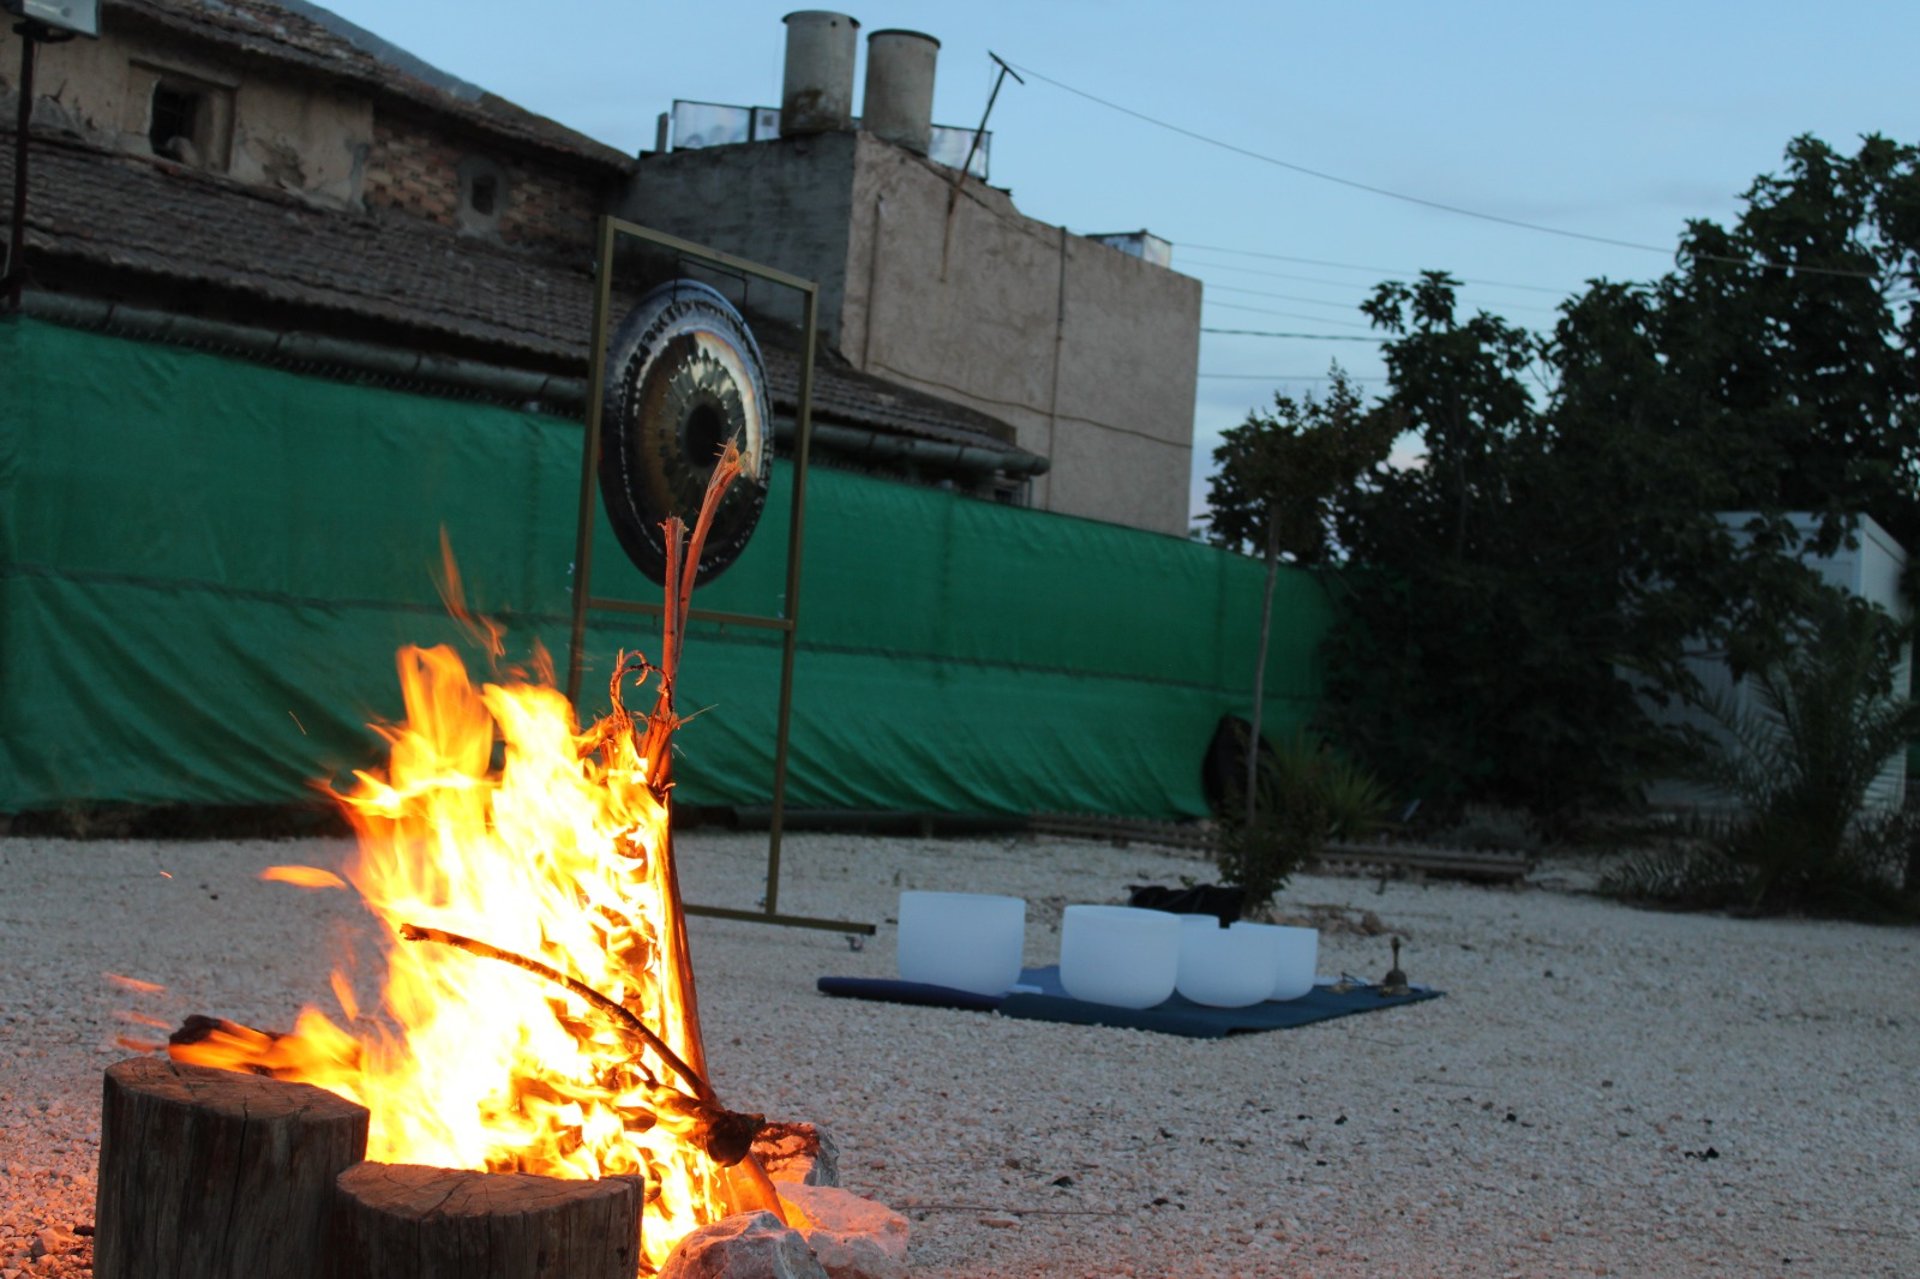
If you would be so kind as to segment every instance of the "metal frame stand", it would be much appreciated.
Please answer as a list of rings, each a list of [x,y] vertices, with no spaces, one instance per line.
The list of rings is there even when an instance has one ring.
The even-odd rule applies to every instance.
[[[784,613],[774,618],[691,608],[690,619],[778,630],[783,634],[773,793],[763,911],[685,905],[687,914],[873,936],[874,924],[780,914],[777,906],[789,747],[793,674],[797,641],[806,487],[811,439],[811,402],[818,300],[816,283],[623,220],[602,216],[599,227],[596,284],[572,596],[572,618],[566,690],[569,701],[578,703],[587,617],[591,610],[661,615],[663,604],[598,597],[591,593],[594,517],[598,508],[596,476],[603,432],[602,410],[615,248],[621,236],[671,249],[682,257],[800,291],[805,301]]]

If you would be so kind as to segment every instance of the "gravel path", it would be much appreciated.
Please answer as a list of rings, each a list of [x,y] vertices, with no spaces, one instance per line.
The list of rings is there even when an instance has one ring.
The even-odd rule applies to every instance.
[[[1206,867],[1158,850],[1078,842],[921,841],[801,835],[787,840],[782,910],[881,922],[880,935],[856,953],[840,935],[695,918],[690,925],[715,1083],[731,1105],[823,1125],[839,1139],[843,1184],[909,1213],[915,1276],[1904,1276],[1920,1274],[1920,932],[1823,922],[1735,920],[1634,911],[1581,894],[1582,868],[1555,862],[1519,890],[1302,877],[1282,905],[1369,911],[1406,940],[1405,968],[1449,998],[1283,1032],[1208,1041],[823,998],[812,987],[819,974],[892,976],[895,896],[902,887],[1019,893],[1030,901],[1029,962],[1054,962],[1060,901],[1121,901],[1127,884],[1206,876]],[[171,1023],[196,1010],[282,1027],[302,1001],[322,1002],[337,947],[366,924],[346,894],[304,892],[255,878],[273,862],[339,863],[340,843],[82,843],[0,838],[0,1277],[87,1272],[101,1079],[133,1010]],[[680,841],[689,900],[751,908],[758,894],[765,836],[696,834]],[[1321,969],[1378,976],[1388,965],[1386,937],[1339,931],[1323,937]],[[166,984],[144,997],[107,983],[104,972]]]

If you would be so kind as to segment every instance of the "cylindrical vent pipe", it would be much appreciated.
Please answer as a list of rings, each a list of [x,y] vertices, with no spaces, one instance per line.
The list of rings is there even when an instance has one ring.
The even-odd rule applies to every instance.
[[[854,69],[856,60],[858,20],[842,13],[810,10],[790,13],[783,20],[787,27],[780,130],[782,137],[846,130],[851,127]]]
[[[939,40],[923,33],[899,29],[876,30],[869,36],[862,127],[877,136],[923,155],[928,154],[931,138],[931,115]]]

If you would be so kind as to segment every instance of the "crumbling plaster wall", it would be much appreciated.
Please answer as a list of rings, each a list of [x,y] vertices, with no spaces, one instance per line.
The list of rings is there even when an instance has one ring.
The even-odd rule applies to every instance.
[[[358,205],[373,121],[371,101],[306,78],[268,72],[261,64],[226,56],[217,48],[194,45],[151,30],[109,20],[98,40],[82,38],[38,48],[35,71],[35,126],[68,132],[103,146],[148,156],[151,101],[156,81],[167,74],[222,92],[230,101],[231,123],[224,155],[204,157],[206,165],[251,185],[269,186],[344,207]],[[16,93],[20,36],[0,26],[0,64],[11,96]]]

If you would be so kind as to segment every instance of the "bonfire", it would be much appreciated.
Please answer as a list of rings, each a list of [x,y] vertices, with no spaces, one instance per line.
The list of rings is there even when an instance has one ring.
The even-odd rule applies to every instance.
[[[366,1016],[344,971],[331,978],[338,1017],[309,1005],[288,1035],[272,1035],[224,1021],[198,1019],[168,1047],[174,1059],[318,1085],[369,1109],[369,1160],[580,1179],[642,1174],[646,1184],[641,1247],[650,1270],[692,1229],[750,1208],[782,1213],[780,1200],[749,1150],[763,1117],[725,1110],[709,1085],[669,824],[675,681],[700,552],[719,500],[741,468],[730,445],[714,474],[691,535],[677,518],[666,522],[665,623],[659,662],[621,653],[610,683],[611,711],[582,730],[541,652],[531,673],[476,686],[451,648],[403,648],[398,657],[406,719],[381,730],[391,748],[385,770],[364,772],[340,799],[358,834],[358,850],[341,875],[311,866],[274,867],[267,877],[314,889],[352,887],[389,930],[380,1008]],[[642,719],[623,709],[626,690],[653,681],[653,709]],[[448,559],[449,605],[464,618],[457,575]],[[498,630],[483,629],[498,656]]]

